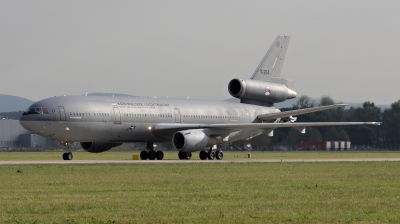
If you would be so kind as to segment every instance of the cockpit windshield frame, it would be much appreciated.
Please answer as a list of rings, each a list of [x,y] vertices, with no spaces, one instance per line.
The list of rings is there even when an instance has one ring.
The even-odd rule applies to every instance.
[[[44,107],[30,107],[21,115],[37,114],[44,114],[48,115],[49,113],[49,112],[48,108]]]

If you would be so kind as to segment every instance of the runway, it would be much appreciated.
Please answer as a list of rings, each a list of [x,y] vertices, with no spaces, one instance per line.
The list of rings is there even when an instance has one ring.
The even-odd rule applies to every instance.
[[[71,164],[177,164],[200,163],[278,163],[283,162],[287,163],[312,162],[400,162],[400,158],[347,158],[343,159],[337,158],[339,159],[243,159],[221,160],[73,160],[69,161],[59,160],[36,160],[14,161],[0,161],[0,165],[24,165],[47,164],[66,164],[64,165]]]

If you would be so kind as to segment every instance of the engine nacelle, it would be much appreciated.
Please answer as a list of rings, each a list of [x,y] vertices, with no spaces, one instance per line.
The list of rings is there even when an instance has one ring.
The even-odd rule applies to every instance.
[[[212,137],[208,136],[201,130],[183,130],[185,131],[180,131],[175,133],[172,139],[172,142],[176,150],[183,152],[193,152],[202,150],[206,147],[208,147],[216,144],[216,139]]]
[[[270,103],[275,103],[282,102],[288,99],[294,98],[298,95],[296,92],[288,88],[286,85],[277,83],[266,82],[258,80],[242,79],[237,78],[230,81],[228,87],[229,92],[232,96],[240,99],[246,101],[246,100],[253,101],[258,101]]]
[[[97,153],[98,153],[110,150],[111,148],[122,145],[122,143],[118,143],[102,142],[82,142],[80,143],[82,147],[86,152]]]

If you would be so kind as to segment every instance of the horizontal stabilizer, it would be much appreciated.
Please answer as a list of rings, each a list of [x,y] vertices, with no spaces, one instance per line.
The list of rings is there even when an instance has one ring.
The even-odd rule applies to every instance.
[[[258,115],[258,119],[263,120],[269,120],[287,117],[293,116],[310,113],[327,110],[337,108],[344,107],[348,105],[346,104],[334,104],[336,105],[332,105],[317,107],[302,109],[288,111],[272,113],[266,114]]]

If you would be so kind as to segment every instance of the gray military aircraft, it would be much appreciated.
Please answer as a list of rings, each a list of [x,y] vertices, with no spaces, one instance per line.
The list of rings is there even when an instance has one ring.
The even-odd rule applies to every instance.
[[[359,125],[379,125],[379,122],[338,122],[296,123],[296,117],[293,116],[346,106],[341,104],[302,109],[282,112],[274,107],[274,103],[282,102],[288,99],[295,98],[297,94],[293,89],[293,81],[279,78],[288,46],[290,37],[282,35],[277,37],[256,69],[250,79],[235,78],[230,81],[228,85],[229,92],[232,96],[240,99],[240,103],[222,101],[160,98],[129,97],[81,96],[63,96],[48,98],[34,103],[24,112],[20,119],[21,125],[27,130],[39,135],[55,140],[59,140],[62,145],[66,146],[68,152],[63,154],[63,160],[71,160],[73,156],[68,147],[68,142],[80,142],[83,149],[88,152],[97,153],[106,151],[125,142],[147,142],[147,149],[140,153],[141,159],[162,160],[164,156],[161,150],[156,151],[153,146],[154,142],[163,142],[172,141],[173,145],[178,152],[179,159],[190,159],[193,152],[200,151],[199,156],[202,160],[223,159],[223,152],[215,146],[220,145],[227,145],[242,139],[249,139],[262,133],[267,133],[272,137],[274,128],[291,127],[305,134],[305,127],[314,126]]]

